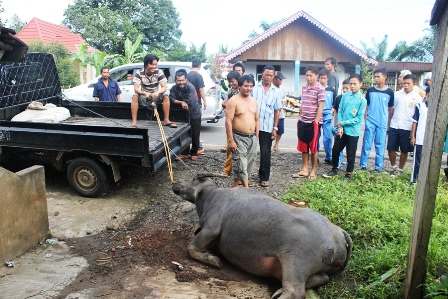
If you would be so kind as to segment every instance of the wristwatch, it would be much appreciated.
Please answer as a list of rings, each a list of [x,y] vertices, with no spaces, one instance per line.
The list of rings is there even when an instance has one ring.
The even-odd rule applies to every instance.
[[[278,127],[273,127],[274,130],[278,131]]]

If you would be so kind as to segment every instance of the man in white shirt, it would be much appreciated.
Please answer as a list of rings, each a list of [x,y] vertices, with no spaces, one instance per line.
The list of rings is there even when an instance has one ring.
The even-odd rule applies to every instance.
[[[388,143],[387,148],[391,165],[394,171],[392,174],[395,175],[401,174],[409,153],[413,151],[413,147],[410,141],[413,121],[413,117],[415,110],[415,106],[423,100],[414,89],[416,81],[416,75],[408,74],[403,77],[402,84],[404,88],[394,94],[395,99],[394,108],[391,112],[391,119],[388,128]],[[399,165],[396,165],[396,152],[400,149],[401,151]]]

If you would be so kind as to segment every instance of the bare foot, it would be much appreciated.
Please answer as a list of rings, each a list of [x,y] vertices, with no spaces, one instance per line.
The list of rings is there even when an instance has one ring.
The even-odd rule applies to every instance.
[[[138,127],[137,123],[131,123],[129,126],[129,127],[138,128]]]

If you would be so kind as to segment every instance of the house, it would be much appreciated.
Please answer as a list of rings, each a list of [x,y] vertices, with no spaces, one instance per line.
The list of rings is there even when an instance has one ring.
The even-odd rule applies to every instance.
[[[34,17],[29,23],[27,23],[17,35],[18,38],[29,45],[31,42],[41,41],[45,44],[49,44],[53,42],[58,42],[65,46],[71,54],[76,52],[79,45],[83,43],[87,44],[86,40],[80,34],[76,34],[70,31],[70,29],[64,26],[54,24]],[[95,78],[95,67],[88,65],[85,76],[84,78],[82,68],[78,62],[73,63],[75,69],[79,74],[80,82],[83,83],[89,82]],[[89,46],[87,52],[90,53],[94,51],[93,47]]]
[[[254,75],[257,81],[261,79],[262,70],[265,65],[271,64],[286,77],[282,84],[288,93],[297,95],[300,91],[302,85],[306,84],[305,75],[305,68],[310,65],[314,65],[323,68],[325,59],[332,56],[338,60],[337,73],[341,82],[351,74],[360,72],[362,59],[373,65],[378,65],[377,61],[308,14],[303,11],[299,11],[268,29],[259,35],[228,53],[224,60],[233,63],[241,61],[245,64],[246,72]]]

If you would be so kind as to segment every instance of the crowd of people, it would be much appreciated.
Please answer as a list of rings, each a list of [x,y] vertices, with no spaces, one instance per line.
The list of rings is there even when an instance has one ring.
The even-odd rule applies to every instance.
[[[388,71],[383,68],[373,70],[375,85],[362,92],[363,78],[357,73],[342,81],[341,95],[337,95],[339,88],[339,78],[336,73],[337,61],[333,56],[325,59],[325,67],[321,69],[312,65],[305,68],[306,83],[301,90],[301,113],[297,123],[298,150],[302,156],[302,164],[299,172],[292,174],[292,178],[303,178],[316,179],[320,142],[321,138],[325,154],[324,162],[333,166],[331,170],[323,174],[324,179],[339,175],[342,164],[344,148],[346,152],[345,179],[350,180],[353,174],[358,143],[361,132],[361,124],[365,122],[359,166],[361,170],[367,170],[369,157],[373,144],[375,149],[374,171],[383,172],[386,147],[392,168],[391,175],[396,176],[402,173],[409,153],[414,154],[410,183],[417,183],[425,132],[431,81],[431,73],[426,74],[422,87],[417,86],[417,77],[408,70],[402,70],[398,79],[401,89],[396,92],[387,86]],[[245,74],[246,69],[242,62],[236,62],[231,71],[221,73],[221,93],[226,116],[225,124],[227,141],[223,149],[226,153],[226,161],[223,170],[224,175],[233,176],[232,187],[238,186],[249,187],[249,179],[254,170],[258,146],[260,150],[258,177],[260,186],[268,188],[269,184],[272,151],[279,151],[279,143],[284,130],[284,111],[286,95],[281,81],[287,78],[270,64],[263,68],[260,81],[256,82],[254,76]],[[133,79],[135,92],[131,104],[132,126],[137,127],[137,107],[153,102],[162,106],[164,113],[164,125],[174,128],[178,126],[169,120],[170,104],[177,104],[189,112],[192,138],[192,144],[181,153],[177,160],[190,159],[194,161],[205,151],[200,148],[201,111],[207,107],[203,79],[199,72],[202,62],[198,59],[192,59],[192,70],[188,73],[182,68],[175,73],[175,85],[167,92],[165,74],[156,66],[160,58],[150,53],[144,59],[144,67],[135,73]],[[101,71],[101,76],[95,86],[93,95],[96,101],[120,101],[121,91],[117,83],[108,76],[109,70],[105,66]],[[448,131],[444,151],[448,153]],[[448,179],[448,166],[444,172]],[[397,164],[397,152],[401,153]]]

